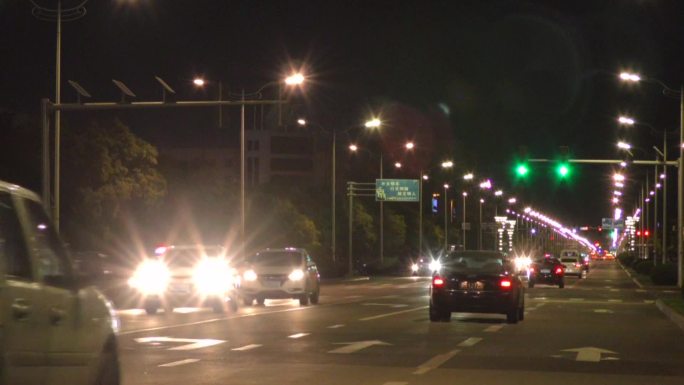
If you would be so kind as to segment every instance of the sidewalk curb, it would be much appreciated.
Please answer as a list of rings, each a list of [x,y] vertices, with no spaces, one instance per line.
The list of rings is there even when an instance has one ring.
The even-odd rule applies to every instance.
[[[684,331],[684,316],[679,314],[668,306],[661,300],[657,299],[655,303],[659,310],[663,313],[683,331]]]
[[[629,271],[622,263],[619,259],[617,261],[619,265],[623,270],[632,280],[640,289],[644,289],[644,285],[642,284],[634,277],[632,275]]]

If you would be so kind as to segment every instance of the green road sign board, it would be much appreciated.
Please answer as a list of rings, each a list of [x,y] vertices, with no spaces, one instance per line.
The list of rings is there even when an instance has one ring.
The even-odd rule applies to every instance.
[[[376,201],[414,202],[419,202],[419,181],[416,179],[376,179]]]

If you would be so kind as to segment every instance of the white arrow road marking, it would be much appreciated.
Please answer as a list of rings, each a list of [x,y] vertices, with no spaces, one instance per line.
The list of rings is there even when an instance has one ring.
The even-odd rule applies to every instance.
[[[198,359],[183,359],[185,360],[181,360],[159,365],[157,366],[162,367],[171,367],[183,365],[192,363],[197,362],[200,360]]]
[[[347,354],[353,353],[372,346],[377,345],[381,345],[388,346],[392,344],[377,340],[370,340],[368,341],[347,342],[339,343],[335,343],[338,345],[342,344],[346,345],[346,346],[335,349],[328,352],[328,353]]]
[[[301,338],[306,336],[310,334],[311,333],[298,333],[296,334],[295,334],[288,336],[288,338],[295,339]]]
[[[337,324],[333,325],[326,327],[330,329],[335,329],[344,327],[346,325],[342,324]]]
[[[458,344],[459,347],[470,347],[476,344],[482,340],[482,338],[475,337],[471,337],[467,339]]]
[[[409,305],[404,304],[400,304],[384,303],[363,303],[360,305],[365,306],[383,306],[395,308],[407,307]]]
[[[226,342],[225,340],[207,339],[174,338],[162,336],[154,336],[150,337],[135,338],[135,341],[139,343],[158,343],[162,342],[177,343],[185,343],[185,345],[177,346],[167,350],[193,350],[220,344]]]
[[[434,356],[434,357],[422,364],[418,366],[417,370],[412,373],[416,375],[420,375],[428,372],[439,367],[454,356],[460,352],[460,350],[454,350],[447,353]]]
[[[594,312],[597,313],[610,314],[615,313],[612,310],[608,309],[594,309]]]
[[[262,346],[263,345],[257,344],[251,344],[236,348],[230,349],[233,351],[245,351],[255,349]]]
[[[568,352],[577,352],[575,361],[590,362],[600,362],[602,354],[616,354],[618,353],[609,350],[593,347],[582,347],[580,348],[566,349],[561,351]]]
[[[496,332],[502,329],[505,325],[506,324],[501,324],[499,325],[493,325],[488,327],[484,329],[484,332]]]
[[[405,310],[388,313],[377,315],[375,316],[365,317],[358,320],[362,321],[368,321],[386,317],[411,312],[419,310],[427,309],[429,307],[427,306],[421,306],[421,307]]]

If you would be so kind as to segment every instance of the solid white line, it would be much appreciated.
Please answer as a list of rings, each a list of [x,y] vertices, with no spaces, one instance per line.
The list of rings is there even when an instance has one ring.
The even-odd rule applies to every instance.
[[[502,329],[505,325],[506,324],[501,324],[499,325],[493,325],[488,327],[484,329],[484,332],[496,332]]]
[[[419,366],[418,366],[417,370],[412,373],[416,375],[420,375],[428,372],[437,368],[443,364],[454,356],[460,352],[460,350],[454,350],[444,354],[437,355],[432,358]]]
[[[200,360],[198,359],[183,359],[185,360],[181,360],[159,365],[157,366],[161,367],[173,367],[192,363],[197,362]]]
[[[335,329],[344,327],[346,325],[342,324],[337,324],[333,325],[326,327],[330,329]]]
[[[406,385],[409,383],[407,382],[403,382],[393,381],[389,381],[391,382],[386,382],[382,385]]]
[[[608,299],[608,302],[622,302],[622,300],[620,299]]]
[[[584,301],[584,298],[569,298],[569,301]]]
[[[259,344],[250,344],[237,348],[230,349],[233,351],[245,351],[254,349],[263,346]]]
[[[301,338],[309,335],[311,333],[299,333],[295,334],[288,336],[288,338],[295,339]]]
[[[429,307],[427,306],[424,306],[420,307],[406,310],[388,313],[358,319],[360,320],[358,321],[368,321],[400,314],[426,309]]]
[[[473,346],[482,340],[482,338],[476,337],[470,337],[458,344],[459,347],[469,347]]]

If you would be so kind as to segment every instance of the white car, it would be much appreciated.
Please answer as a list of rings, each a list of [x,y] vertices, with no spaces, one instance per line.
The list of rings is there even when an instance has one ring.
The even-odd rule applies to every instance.
[[[195,245],[182,245],[162,246],[155,248],[155,258],[147,258],[142,261],[129,280],[129,285],[140,293],[142,297],[143,306],[148,314],[155,314],[160,307],[170,312],[177,306],[211,307],[215,313],[222,313],[227,305],[234,312],[238,310],[238,303],[237,288],[239,284],[239,277],[236,270],[230,266],[229,260],[226,249],[221,246]]]
[[[560,261],[565,267],[565,275],[575,275],[582,279],[585,275],[585,270],[582,257],[578,256],[562,257],[561,256]]]
[[[245,305],[250,306],[255,299],[259,305],[263,305],[266,299],[278,299],[289,298],[298,299],[301,305],[315,304],[319,303],[320,285],[320,277],[316,265],[306,250],[298,248],[285,248],[283,249],[269,249],[262,251],[247,259],[243,269],[240,293]]]
[[[109,301],[82,277],[75,273],[72,261],[47,215],[37,195],[16,185],[0,182],[0,384],[12,385],[65,384],[120,384],[117,342],[118,320]]]

